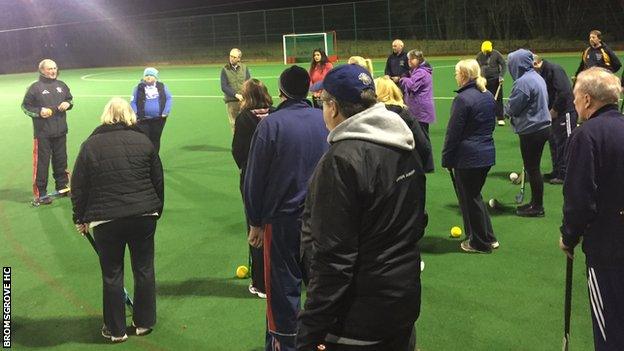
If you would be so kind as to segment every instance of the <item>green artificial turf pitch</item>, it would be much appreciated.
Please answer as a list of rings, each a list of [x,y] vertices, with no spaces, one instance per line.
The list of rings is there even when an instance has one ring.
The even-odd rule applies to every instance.
[[[231,136],[219,83],[220,64],[195,66],[162,66],[160,77],[174,95],[173,109],[163,134],[161,154],[165,173],[166,197],[164,217],[159,221],[156,238],[156,258],[158,321],[154,333],[146,337],[132,337],[121,347],[134,350],[263,350],[265,302],[247,292],[248,280],[235,279],[235,267],[248,262],[243,208],[238,188],[238,171],[230,154]],[[502,247],[489,256],[460,253],[460,239],[449,238],[450,227],[463,225],[448,173],[440,168],[440,156],[455,85],[453,68],[459,57],[433,58],[437,121],[430,129],[437,170],[427,177],[427,207],[431,221],[420,244],[427,267],[422,275],[422,311],[417,323],[418,343],[420,350],[554,350],[562,347],[565,259],[558,246],[562,201],[561,186],[545,185],[545,218],[517,218],[511,210],[492,214],[493,227]],[[12,266],[12,292],[13,344],[16,349],[52,348],[62,350],[105,349],[107,341],[98,334],[102,323],[100,267],[87,241],[73,230],[70,199],[57,199],[51,206],[31,207],[32,127],[30,119],[21,112],[20,104],[27,86],[38,77],[36,73],[0,75],[0,132],[2,169],[0,173],[0,260],[3,266]],[[69,113],[68,155],[71,169],[81,143],[99,123],[99,115],[110,96],[129,97],[142,74],[143,67],[119,67],[61,71],[60,78],[70,86],[76,106]],[[519,188],[508,181],[509,172],[522,170],[518,139],[508,125],[495,130],[497,159],[483,190],[483,196],[512,205]],[[571,350],[588,350],[593,346],[584,270],[584,258],[578,249],[574,277]],[[273,96],[277,95],[277,78],[284,65],[248,63],[253,76],[265,81]],[[572,75],[578,62],[577,55],[544,56],[560,64]],[[549,151],[545,149],[542,165],[543,173],[551,171]],[[126,286],[132,291],[130,264],[126,254]],[[503,93],[508,96],[513,80],[507,76]],[[385,63],[381,60],[374,62],[379,75]]]

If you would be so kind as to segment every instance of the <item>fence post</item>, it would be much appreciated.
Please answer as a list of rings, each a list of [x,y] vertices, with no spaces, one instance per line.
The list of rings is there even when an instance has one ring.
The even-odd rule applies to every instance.
[[[324,16],[325,14],[324,9],[324,5],[321,5],[321,10],[322,26],[322,31],[324,32],[326,31],[325,26],[325,20]]]
[[[269,44],[268,43],[267,22],[266,24],[266,10],[263,10],[263,19],[264,29],[265,45]]]
[[[392,36],[391,16],[390,9],[390,0],[386,0],[387,9],[388,23],[388,36],[389,36],[388,40],[391,41],[393,37]]]
[[[214,16],[211,16],[212,33],[213,43],[213,52],[216,48],[216,36],[215,25]]]
[[[353,11],[353,16],[354,30],[354,34],[355,48],[357,52],[358,47],[357,46],[357,42],[358,38],[357,33],[357,23],[356,10],[356,6],[355,2],[352,3]]]
[[[237,12],[237,19],[238,37],[238,45],[240,48],[241,44],[241,34],[240,17],[240,12]]]
[[[425,39],[429,39],[428,30],[428,21],[427,4],[427,0],[424,0],[424,10],[425,16],[424,14],[425,20]]]
[[[296,34],[295,28],[294,13],[294,8],[291,7],[291,16],[292,32],[294,34]]]

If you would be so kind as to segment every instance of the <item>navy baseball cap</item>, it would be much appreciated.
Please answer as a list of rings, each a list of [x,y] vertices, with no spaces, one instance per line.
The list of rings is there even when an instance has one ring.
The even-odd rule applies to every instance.
[[[345,101],[353,103],[357,103],[361,101],[361,94],[364,90],[369,89],[375,91],[375,87],[373,79],[370,73],[364,68],[358,65],[352,64],[345,64],[337,67],[329,71],[323,80],[321,88],[325,90],[340,101]]]

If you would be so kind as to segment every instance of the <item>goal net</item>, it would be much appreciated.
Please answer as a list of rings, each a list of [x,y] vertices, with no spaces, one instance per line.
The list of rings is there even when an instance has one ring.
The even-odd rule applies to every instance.
[[[298,34],[287,34],[283,35],[283,46],[284,64],[306,63],[311,61],[313,50],[320,48],[327,54],[328,58],[331,62],[337,61],[336,40],[336,35],[334,31],[329,32]]]

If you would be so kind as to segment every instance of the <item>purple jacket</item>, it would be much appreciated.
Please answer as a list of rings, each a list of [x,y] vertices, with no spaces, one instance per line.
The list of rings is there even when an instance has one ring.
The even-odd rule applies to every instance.
[[[435,122],[435,113],[433,93],[432,68],[422,64],[409,72],[409,76],[404,77],[400,79],[400,84],[404,92],[404,100],[409,110],[418,121],[431,124]]]

